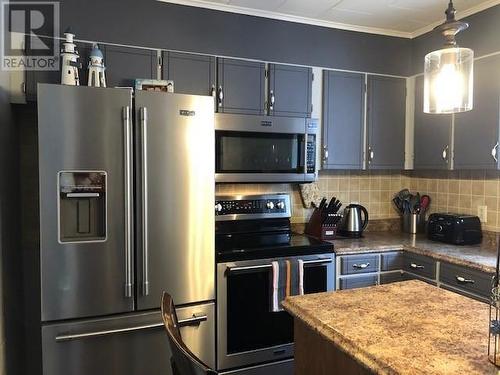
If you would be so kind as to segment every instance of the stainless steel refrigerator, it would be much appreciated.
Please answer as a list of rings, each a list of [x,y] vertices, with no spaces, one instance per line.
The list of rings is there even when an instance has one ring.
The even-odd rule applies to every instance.
[[[78,87],[45,84],[38,87],[40,219],[40,254],[41,334],[43,369],[44,375],[140,375],[169,374],[169,352],[159,309],[162,290],[168,291],[176,302],[183,337],[192,350],[211,366],[215,363],[214,312],[214,127],[213,101],[211,97],[140,91],[132,93],[131,89]]]

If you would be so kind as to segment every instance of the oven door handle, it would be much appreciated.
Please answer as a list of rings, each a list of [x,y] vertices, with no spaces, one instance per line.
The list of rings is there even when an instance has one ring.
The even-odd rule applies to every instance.
[[[260,265],[242,266],[237,266],[233,267],[229,266],[227,268],[227,272],[230,273],[234,273],[242,271],[256,270],[263,269],[268,269],[272,268],[272,264],[258,264]]]

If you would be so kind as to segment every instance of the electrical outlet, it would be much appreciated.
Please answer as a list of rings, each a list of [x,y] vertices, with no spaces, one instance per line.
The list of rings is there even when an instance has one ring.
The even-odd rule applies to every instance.
[[[478,216],[481,222],[483,223],[487,223],[487,206],[483,205],[485,206],[478,206],[477,208]]]

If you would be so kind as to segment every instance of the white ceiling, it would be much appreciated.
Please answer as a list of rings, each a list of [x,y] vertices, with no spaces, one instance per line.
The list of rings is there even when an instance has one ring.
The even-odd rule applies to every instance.
[[[444,12],[447,6],[448,0],[158,0],[166,2],[258,16],[336,28],[412,38],[425,33],[444,20]],[[500,4],[500,0],[454,0],[458,18],[464,17],[495,5]]]

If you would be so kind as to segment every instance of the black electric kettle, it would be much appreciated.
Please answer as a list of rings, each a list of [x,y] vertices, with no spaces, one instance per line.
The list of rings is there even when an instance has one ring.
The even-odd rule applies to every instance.
[[[358,238],[356,237],[362,237],[362,232],[366,229],[368,222],[368,212],[366,208],[358,204],[349,204],[344,210],[343,217],[339,227],[338,232],[341,236]]]

